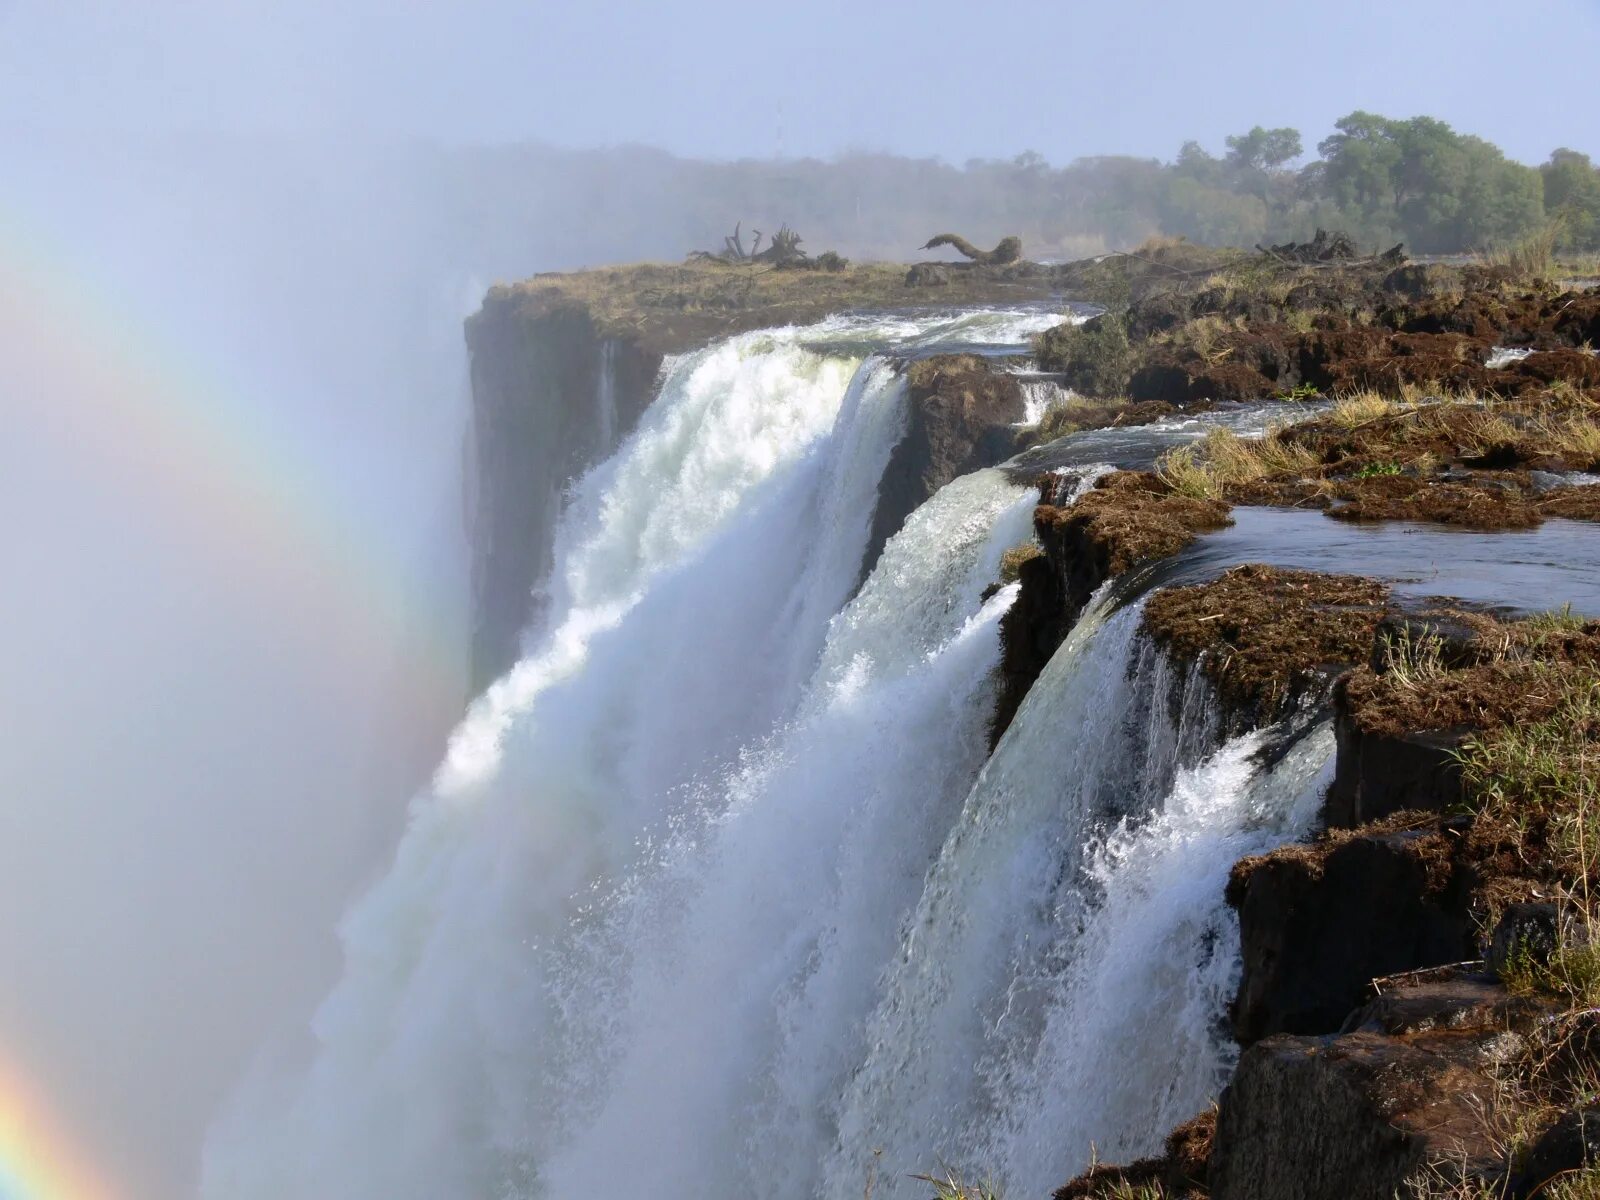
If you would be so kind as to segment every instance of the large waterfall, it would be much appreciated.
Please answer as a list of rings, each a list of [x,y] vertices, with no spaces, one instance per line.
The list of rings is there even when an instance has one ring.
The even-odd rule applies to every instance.
[[[215,1200],[339,1197],[355,1200],[802,1198],[859,1195],[874,1170],[880,1196],[921,1195],[905,1174],[946,1162],[1001,1181],[1011,1197],[1045,1196],[1089,1156],[1143,1152],[1215,1094],[1230,1063],[1221,1021],[1237,967],[1236,936],[1220,895],[1229,864],[1308,825],[1332,742],[1324,728],[1222,739],[1203,684],[1172,669],[1140,634],[1138,600],[1100,594],[989,755],[1000,622],[1016,586],[993,589],[1003,551],[1028,537],[1035,493],[991,469],[954,481],[915,512],[859,585],[879,479],[905,424],[897,356],[940,345],[1016,342],[1057,317],[976,312],[937,319],[848,320],[738,336],[667,364],[659,398],[618,453],[578,483],[562,518],[542,625],[528,632],[523,660],[468,714],[429,793],[418,798],[392,870],[347,919],[345,977],[316,1017],[314,1055],[297,1073],[260,1073],[212,1135],[204,1191]]]

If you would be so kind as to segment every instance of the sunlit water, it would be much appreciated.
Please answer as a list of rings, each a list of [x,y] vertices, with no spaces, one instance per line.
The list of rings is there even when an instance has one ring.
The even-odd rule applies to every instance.
[[[316,1019],[317,1056],[297,1072],[262,1072],[212,1136],[205,1193],[217,1200],[347,1197],[756,1197],[791,1200],[859,1194],[874,1171],[878,1196],[922,1196],[906,1175],[944,1163],[997,1179],[1012,1196],[1047,1195],[1090,1157],[1141,1155],[1217,1093],[1234,1061],[1224,1014],[1238,976],[1237,929],[1221,893],[1231,863],[1311,830],[1331,760],[1330,730],[1310,717],[1227,741],[1201,675],[1177,676],[1140,630],[1143,592],[1250,560],[1379,574],[1414,596],[1446,592],[1488,604],[1600,611],[1600,557],[1586,530],[1556,521],[1528,534],[1468,534],[1409,526],[1351,527],[1312,513],[1238,510],[1235,526],[1096,598],[988,754],[999,624],[1017,585],[992,590],[1003,551],[1028,537],[1039,469],[1138,464],[1219,424],[1252,434],[1306,406],[1237,407],[1146,428],[1081,434],[1015,465],[957,479],[914,513],[856,592],[879,478],[904,425],[903,358],[958,345],[1016,354],[1049,314],[1019,311],[851,318],[736,337],[669,363],[660,397],[616,455],[582,480],[561,523],[548,617],[523,661],[478,703],[423,797],[392,870],[345,923],[346,975]]]

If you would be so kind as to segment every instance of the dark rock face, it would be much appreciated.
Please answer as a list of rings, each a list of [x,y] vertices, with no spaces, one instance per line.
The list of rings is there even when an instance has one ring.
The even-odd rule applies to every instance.
[[[1202,533],[1221,528],[1230,522],[1226,503],[1177,495],[1156,476],[1141,472],[1116,472],[1100,480],[1087,494],[1065,508],[1053,504],[1048,481],[1044,490],[1046,501],[1035,510],[1035,532],[1045,554],[1023,565],[1019,598],[1002,620],[1002,685],[990,736],[997,743],[1042,669],[1100,585],[1142,563],[1174,554]]]
[[[1363,999],[1372,979],[1420,967],[1464,961],[1475,954],[1470,872],[1456,862],[1456,839],[1450,832],[1376,832],[1329,843],[1290,846],[1236,864],[1226,897],[1239,912],[1243,971],[1232,1014],[1235,1038],[1247,1045],[1273,1033],[1328,1033],[1338,1030]]]
[[[1451,1031],[1397,1036],[1365,1031],[1336,1038],[1272,1037],[1247,1049],[1220,1104],[1216,1137],[1208,1165],[1212,1198],[1222,1200],[1390,1200],[1422,1176],[1430,1159],[1445,1159],[1469,1175],[1493,1175],[1498,1169],[1483,1122],[1483,1104],[1495,1086],[1485,1070],[1492,1052],[1485,1038]]]
[[[1556,905],[1546,902],[1520,902],[1507,905],[1495,928],[1487,956],[1488,969],[1499,976],[1522,965],[1548,962],[1557,949],[1560,923]]]
[[[516,661],[520,633],[533,615],[533,588],[550,566],[555,525],[566,486],[591,465],[611,452],[650,402],[662,355],[631,340],[602,337],[589,311],[572,304],[526,314],[510,296],[492,296],[467,325],[473,398],[468,497],[473,589],[472,689],[479,691]]]
[[[1535,1195],[1542,1186],[1567,1173],[1600,1163],[1600,1107],[1591,1107],[1563,1114],[1530,1148],[1520,1170],[1512,1181],[1511,1195],[1526,1197]]]
[[[1059,1200],[1116,1200],[1134,1186],[1160,1182],[1174,1199],[1208,1195],[1213,1200],[1391,1200],[1426,1182],[1429,1195],[1527,1196],[1534,1185],[1591,1156],[1600,1120],[1585,1111],[1562,1118],[1547,1137],[1548,1153],[1540,1158],[1538,1145],[1520,1175],[1508,1170],[1503,1121],[1520,1119],[1528,1110],[1503,1088],[1503,1080],[1539,1041],[1553,1011],[1551,1000],[1511,994],[1494,976],[1450,966],[1384,981],[1379,995],[1351,1017],[1343,1034],[1314,1037],[1277,1034],[1247,1048],[1215,1112],[1179,1128],[1168,1138],[1165,1157],[1120,1167],[1098,1164],[1056,1193]]]
[[[1325,802],[1325,821],[1331,828],[1351,828],[1407,810],[1445,812],[1460,804],[1465,796],[1460,764],[1454,755],[1462,740],[1462,731],[1424,731],[1400,735],[1363,731],[1342,706],[1337,706],[1335,724],[1337,751],[1335,774]]]
[[[882,479],[863,571],[870,570],[885,542],[899,530],[908,516],[939,489],[957,477],[1006,460],[1016,449],[1015,425],[1023,419],[1026,404],[1016,376],[992,369],[986,361],[974,355],[941,355],[916,361],[907,370],[906,429],[889,460]]]

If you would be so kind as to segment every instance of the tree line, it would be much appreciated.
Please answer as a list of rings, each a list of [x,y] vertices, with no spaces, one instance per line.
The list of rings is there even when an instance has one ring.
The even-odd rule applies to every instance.
[[[1035,153],[951,165],[936,159],[853,152],[830,159],[699,161],[639,146],[587,151],[534,146],[445,150],[475,224],[491,210],[513,204],[539,223],[550,266],[573,266],[625,258],[675,258],[720,242],[737,220],[764,229],[784,223],[803,234],[808,250],[835,249],[853,258],[906,259],[931,235],[951,228],[982,244],[1017,233],[1030,257],[1070,258],[1135,245],[1151,235],[1177,235],[1208,244],[1245,246],[1305,239],[1319,227],[1346,231],[1368,250],[1403,241],[1414,254],[1454,254],[1504,247],[1535,234],[1548,233],[1561,251],[1600,252],[1600,171],[1586,154],[1562,147],[1537,167],[1511,160],[1494,144],[1430,117],[1394,119],[1358,110],[1339,120],[1309,157],[1297,129],[1258,127],[1228,138],[1220,154],[1188,141],[1170,161],[1128,156],[1089,156],[1057,168]]]

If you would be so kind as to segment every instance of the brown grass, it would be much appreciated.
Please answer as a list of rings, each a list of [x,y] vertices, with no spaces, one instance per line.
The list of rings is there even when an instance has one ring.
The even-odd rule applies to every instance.
[[[1236,704],[1251,707],[1263,721],[1275,719],[1296,691],[1325,667],[1366,662],[1389,590],[1373,580],[1249,564],[1230,570],[1209,584],[1158,591],[1147,603],[1144,621],[1157,642],[1168,647],[1179,662],[1197,661],[1222,696]]]

